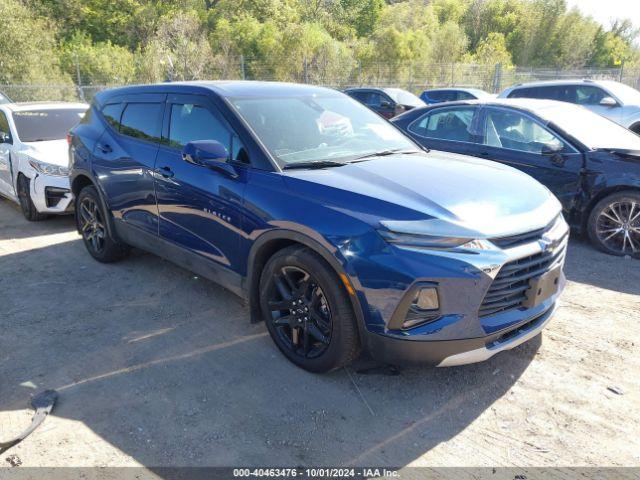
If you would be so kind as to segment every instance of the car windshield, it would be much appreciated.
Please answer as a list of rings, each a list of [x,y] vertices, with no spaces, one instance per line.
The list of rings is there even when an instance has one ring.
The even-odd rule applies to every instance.
[[[627,85],[616,82],[603,82],[603,86],[604,86],[624,104],[629,105],[633,105],[640,106],[640,91],[637,90]]]
[[[582,107],[568,104],[545,108],[541,115],[591,149],[618,149],[640,151],[640,136],[606,118],[591,112]]]
[[[22,142],[34,142],[64,139],[68,131],[80,121],[86,110],[82,108],[65,108],[63,109],[39,109],[14,111],[12,115],[16,128],[18,136]]]
[[[383,90],[397,103],[403,105],[407,105],[417,107],[426,105],[420,98],[413,94],[405,90],[397,88],[387,88]]]
[[[283,167],[294,163],[323,161],[346,162],[372,153],[394,150],[407,150],[418,151],[416,145],[394,127],[375,113],[349,97],[341,93],[313,94],[287,97],[259,98],[254,97],[230,98],[231,103],[242,118],[246,121],[269,151]]]

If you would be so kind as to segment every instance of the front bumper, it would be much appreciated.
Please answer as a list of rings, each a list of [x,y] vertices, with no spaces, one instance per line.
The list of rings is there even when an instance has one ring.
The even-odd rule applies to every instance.
[[[512,349],[524,343],[538,335],[550,321],[557,307],[555,302],[548,310],[534,318],[526,319],[519,324],[503,331],[479,338],[442,341],[414,341],[398,339],[376,334],[370,334],[367,342],[369,351],[375,359],[384,363],[395,365],[420,364],[428,364],[444,367],[458,366],[485,361],[500,352]]]
[[[357,290],[362,293],[360,299],[365,315],[365,331],[361,332],[364,346],[374,358],[391,364],[426,363],[441,366],[452,366],[483,361],[501,351],[513,348],[537,335],[551,318],[567,280],[562,272],[568,241],[568,226],[561,218],[537,237],[527,238],[514,245],[503,247],[492,241],[486,249],[473,254],[448,251],[419,250],[401,247],[392,256],[386,255],[377,258],[378,265],[384,258],[387,280],[383,289],[377,288],[362,275]],[[414,327],[403,329],[403,321],[407,316],[407,297],[415,297],[415,288],[422,285],[437,288],[441,306],[434,318]],[[555,291],[532,302],[529,297],[535,294],[531,282],[548,272],[555,283]],[[512,299],[522,298],[520,303],[512,304]]]
[[[53,176],[36,173],[30,181],[30,192],[32,200],[37,210],[42,213],[53,214],[65,214],[73,212],[73,196],[71,192],[69,178],[67,177]]]

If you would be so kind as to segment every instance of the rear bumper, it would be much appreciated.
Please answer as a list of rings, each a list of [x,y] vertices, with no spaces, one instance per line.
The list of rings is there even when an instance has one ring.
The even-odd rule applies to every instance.
[[[367,345],[369,351],[374,358],[384,363],[396,365],[419,364],[429,364],[441,367],[457,366],[485,361],[500,352],[512,349],[522,344],[538,335],[550,321],[557,307],[557,303],[553,303],[545,312],[534,317],[525,319],[516,325],[488,336],[483,337],[458,340],[426,341],[403,340],[377,334],[368,334]]]

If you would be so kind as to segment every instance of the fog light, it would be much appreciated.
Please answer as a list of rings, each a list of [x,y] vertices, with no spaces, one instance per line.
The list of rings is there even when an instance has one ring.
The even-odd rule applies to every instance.
[[[439,309],[439,303],[437,289],[430,287],[424,287],[419,290],[415,297],[413,301],[412,306],[419,310],[423,311],[430,310],[435,310]]]

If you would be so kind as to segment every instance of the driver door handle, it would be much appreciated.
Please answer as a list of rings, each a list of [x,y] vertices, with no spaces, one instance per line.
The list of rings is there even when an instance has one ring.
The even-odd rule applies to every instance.
[[[164,167],[159,168],[155,171],[165,178],[171,178],[174,176],[174,172],[168,166],[164,166]]]

